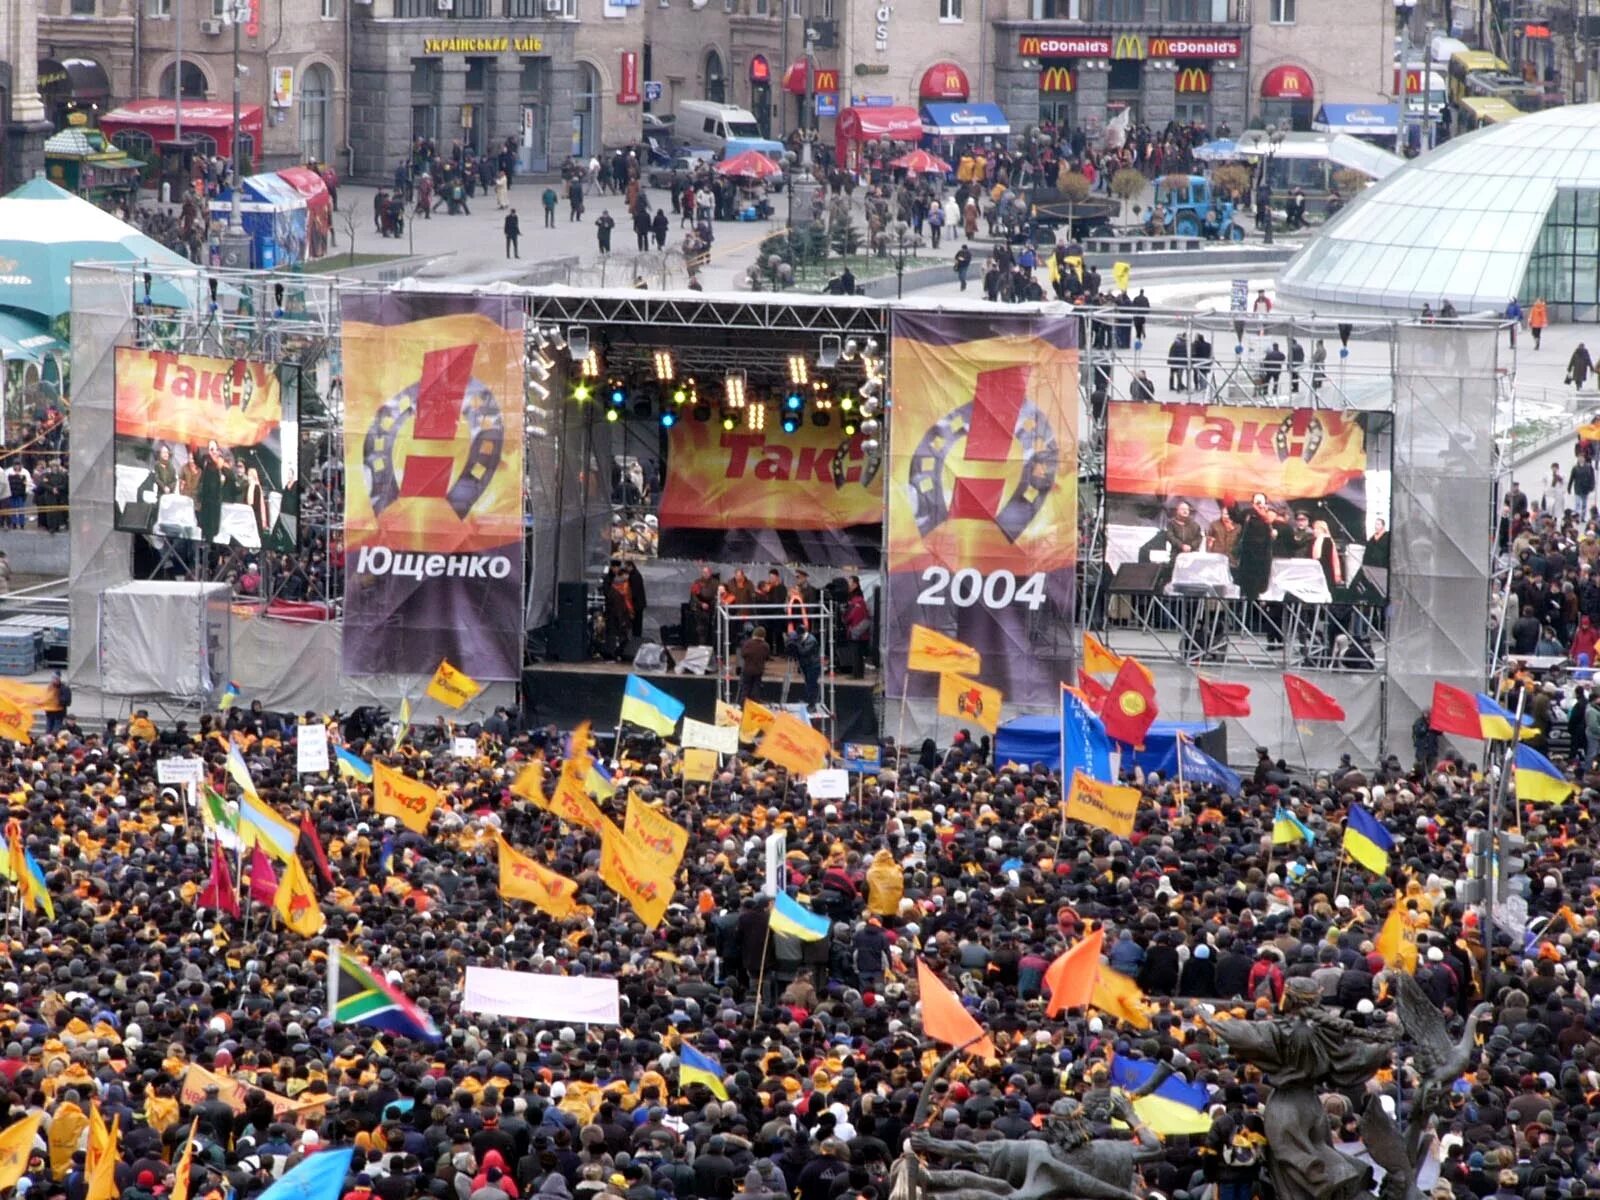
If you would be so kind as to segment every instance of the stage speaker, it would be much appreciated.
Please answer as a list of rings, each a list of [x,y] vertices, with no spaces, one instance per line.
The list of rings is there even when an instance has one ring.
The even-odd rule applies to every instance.
[[[581,582],[562,582],[558,584],[556,620],[550,642],[553,655],[560,662],[581,662],[588,658],[587,609],[588,586]]]
[[[1109,587],[1109,592],[1113,594],[1154,594],[1157,590],[1164,572],[1168,569],[1168,564],[1160,563],[1125,563],[1116,572]]]
[[[1385,568],[1362,566],[1350,585],[1349,591],[1351,602],[1378,605],[1386,603],[1388,595],[1388,581],[1389,571]]]

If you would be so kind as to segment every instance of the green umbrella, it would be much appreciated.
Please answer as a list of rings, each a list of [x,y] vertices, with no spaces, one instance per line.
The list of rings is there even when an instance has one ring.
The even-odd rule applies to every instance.
[[[107,212],[42,178],[35,178],[0,200],[0,308],[19,310],[51,319],[71,310],[71,266],[81,262],[132,262],[197,270],[192,263]],[[177,289],[165,288],[172,295],[155,298],[156,303],[174,307],[186,303]]]
[[[49,332],[43,319],[25,314],[0,310],[0,360],[23,359],[38,362],[48,353],[56,353],[64,349],[59,341]]]

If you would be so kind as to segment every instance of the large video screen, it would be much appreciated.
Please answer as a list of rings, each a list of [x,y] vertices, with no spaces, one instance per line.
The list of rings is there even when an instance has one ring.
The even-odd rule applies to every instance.
[[[1393,414],[1322,409],[1121,402],[1108,405],[1105,484],[1106,564],[1114,579],[1135,580],[1128,590],[1159,589],[1170,594],[1316,603],[1384,603],[1388,593]]]
[[[293,550],[297,532],[299,368],[292,366],[120,346],[115,355],[115,529],[261,550]]]

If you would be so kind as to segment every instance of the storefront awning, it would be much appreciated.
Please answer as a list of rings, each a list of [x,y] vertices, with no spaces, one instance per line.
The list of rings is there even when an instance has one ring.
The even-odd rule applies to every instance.
[[[806,59],[801,59],[792,63],[785,75],[783,85],[785,91],[795,95],[804,95],[806,91]],[[837,69],[816,66],[813,70],[812,91],[817,94],[824,93],[835,93],[839,91],[839,81]]]
[[[922,77],[918,95],[924,101],[966,101],[971,93],[966,73],[954,62],[943,61],[929,68]]]
[[[59,61],[48,58],[40,58],[37,65],[37,84],[42,97],[52,100],[69,100],[80,103],[104,102],[110,95],[109,79],[103,67],[91,59],[71,58]]]
[[[836,129],[836,139],[840,141],[863,141],[882,139],[915,143],[921,140],[924,132],[922,123],[916,110],[905,106],[889,106],[872,108],[851,106],[841,112]]]
[[[954,104],[946,103],[930,103],[924,105],[922,111],[922,128],[925,133],[940,136],[1004,136],[1010,132],[1007,118],[999,106],[991,103]]]
[[[1315,114],[1312,127],[1315,131],[1346,133],[1361,136],[1394,136],[1398,133],[1399,105],[1325,104]]]
[[[138,99],[105,113],[101,119],[102,127],[109,125],[146,128],[173,127],[177,113],[174,102],[169,99]],[[182,106],[182,121],[184,130],[232,130],[233,112],[231,104],[185,99]],[[241,130],[259,135],[262,125],[262,110],[260,105],[242,105],[240,112]]]
[[[1309,101],[1314,98],[1314,85],[1310,74],[1303,68],[1292,65],[1282,65],[1269,71],[1263,79],[1260,92],[1262,98]]]

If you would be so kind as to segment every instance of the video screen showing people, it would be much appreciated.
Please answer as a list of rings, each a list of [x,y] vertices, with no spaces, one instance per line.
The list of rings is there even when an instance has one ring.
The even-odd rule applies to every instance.
[[[123,347],[116,351],[115,476],[116,530],[257,549],[293,550],[297,536],[298,373],[289,368],[290,385],[284,385],[274,364]]]
[[[1114,403],[1107,407],[1106,564],[1114,579],[1129,566],[1142,586],[1172,594],[1269,601],[1296,600],[1308,603],[1385,603],[1389,591],[1392,415],[1387,413],[1175,404]]]

